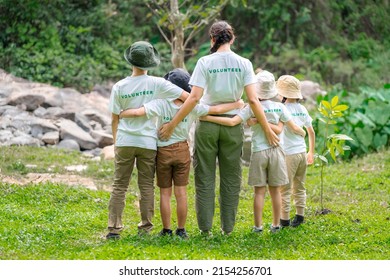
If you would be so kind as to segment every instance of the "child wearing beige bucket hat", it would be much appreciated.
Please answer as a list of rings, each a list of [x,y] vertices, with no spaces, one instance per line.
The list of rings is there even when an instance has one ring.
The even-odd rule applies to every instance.
[[[251,126],[252,134],[252,142],[251,147],[252,151],[249,170],[248,180],[248,184],[254,187],[255,196],[254,199],[254,223],[253,232],[263,232],[263,213],[264,203],[267,186],[271,197],[273,217],[271,227],[270,225],[271,232],[277,232],[280,228],[280,219],[281,199],[279,190],[280,186],[288,184],[287,171],[284,152],[280,146],[271,146],[268,142],[260,125],[256,124]],[[276,125],[281,121],[292,131],[303,137],[305,136],[305,131],[293,123],[291,115],[282,103],[271,100],[277,96],[274,75],[264,69],[256,75],[257,81],[257,95],[260,101],[267,119],[270,124]],[[207,116],[200,119],[229,126],[234,126],[251,118],[253,113],[248,105],[233,118],[227,118],[212,116]],[[276,131],[278,127],[272,127]],[[279,129],[278,133],[282,132]]]
[[[281,138],[281,144],[285,152],[289,180],[289,184],[282,186],[281,191],[282,200],[281,221],[281,227],[291,226],[296,227],[304,222],[304,211],[306,204],[306,191],[305,187],[306,171],[307,166],[313,163],[315,143],[315,133],[312,124],[312,120],[306,108],[298,102],[302,99],[300,80],[290,75],[282,75],[277,81],[276,86],[279,95],[283,97],[285,106],[291,114],[294,122],[301,127],[305,127],[307,131],[309,140],[309,149],[307,153],[305,139],[292,133],[288,129],[284,128]],[[291,223],[290,221],[291,201],[291,197],[293,198],[296,210],[296,214]]]
[[[140,193],[140,207],[141,221],[138,225],[138,234],[149,233],[153,227],[152,218],[154,214],[154,184],[155,162],[157,147],[157,129],[155,121],[144,116],[136,118],[118,118],[121,112],[129,108],[137,108],[154,99],[164,99],[171,101],[178,99],[185,101],[189,93],[163,78],[147,75],[148,70],[157,67],[160,63],[160,56],[158,52],[150,43],[143,41],[137,41],[124,51],[124,59],[132,66],[132,74],[119,81],[113,86],[109,103],[109,109],[112,113],[112,130],[115,149],[115,169],[113,187],[109,202],[108,233],[105,239],[118,239],[123,229],[122,216],[124,210],[126,194],[135,164],[138,171],[138,186]]]

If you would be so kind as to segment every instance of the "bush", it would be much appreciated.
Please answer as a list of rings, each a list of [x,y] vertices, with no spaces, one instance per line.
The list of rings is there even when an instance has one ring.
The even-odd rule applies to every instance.
[[[350,107],[350,108],[343,118],[340,119],[333,128],[333,133],[340,133],[341,131],[352,137],[356,141],[350,142],[351,151],[346,153],[346,158],[350,158],[354,156],[360,156],[367,153],[378,151],[385,147],[389,147],[390,139],[390,87],[387,83],[382,89],[375,89],[367,87],[361,87],[358,93],[348,92],[336,87],[325,97],[319,97],[318,102],[321,102],[322,99],[329,101],[333,96],[341,96],[344,103]],[[324,127],[317,121],[314,122],[316,131],[321,131]],[[319,134],[317,143],[323,143],[323,138],[322,140]]]

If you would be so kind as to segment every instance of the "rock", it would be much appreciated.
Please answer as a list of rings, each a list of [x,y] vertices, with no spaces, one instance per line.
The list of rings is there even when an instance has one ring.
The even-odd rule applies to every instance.
[[[87,109],[82,112],[82,114],[86,116],[90,121],[95,121],[101,124],[102,128],[104,126],[110,125],[111,123],[111,119],[106,115],[105,115],[94,109]]]
[[[320,95],[325,95],[327,91],[322,90],[319,84],[312,81],[306,80],[302,81],[301,82],[301,92],[304,100],[305,106],[309,110],[310,110],[314,109],[317,105],[317,96]]]
[[[87,150],[96,148],[97,146],[97,142],[92,138],[90,134],[86,132],[78,126],[75,122],[65,119],[61,119],[58,124],[60,128],[60,135],[61,139],[72,139],[79,143],[81,149]]]
[[[47,109],[45,115],[42,117],[49,119],[58,119],[62,118],[67,119],[74,121],[75,119],[75,112],[72,112],[59,107],[51,107]]]
[[[83,114],[77,113],[75,115],[75,120],[76,124],[84,130],[84,131],[89,132],[93,130],[92,126],[89,123],[89,119],[85,116]]]
[[[112,145],[113,143],[113,136],[110,134],[105,133],[107,132],[101,131],[91,131],[91,136],[95,139],[98,144],[99,149],[100,148],[104,148],[106,146]]]
[[[30,92],[23,91],[19,90],[21,91],[13,91],[9,97],[8,96],[8,100],[7,104],[17,106],[15,105],[23,104],[26,106],[26,110],[31,111],[33,111],[39,107],[45,100],[44,96],[31,94]]]
[[[111,146],[107,146],[103,148],[101,154],[104,160],[111,160],[115,158],[115,152],[114,145],[109,145]]]
[[[70,139],[67,139],[60,141],[58,145],[55,147],[64,149],[80,151],[80,147],[76,140]]]
[[[39,147],[41,144],[39,140],[29,135],[22,132],[18,132],[16,136],[11,139],[3,143],[5,144],[2,145],[9,146],[14,146],[12,145],[21,146],[34,146]]]
[[[59,143],[60,138],[59,131],[51,131],[44,134],[41,139],[44,143],[51,145],[55,145]]]

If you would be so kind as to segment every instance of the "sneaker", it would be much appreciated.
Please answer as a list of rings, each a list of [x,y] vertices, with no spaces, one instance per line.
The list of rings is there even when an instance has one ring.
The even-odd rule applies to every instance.
[[[254,226],[253,225],[252,232],[257,233],[262,233],[263,231],[263,227],[262,226],[258,227]]]
[[[167,229],[163,228],[159,233],[159,236],[172,236],[173,233],[171,229]]]
[[[186,228],[177,228],[175,232],[175,234],[183,239],[188,239],[188,235],[185,229]]]
[[[110,232],[110,233],[107,234],[106,237],[107,240],[115,240],[120,239],[120,234]]]
[[[303,223],[304,223],[304,216],[298,215],[296,215],[293,220],[291,224],[292,227],[297,227]]]
[[[290,224],[290,219],[286,220],[280,219],[280,225],[282,228],[287,227],[289,227],[291,223]]]
[[[273,226],[271,223],[270,229],[271,233],[276,233],[280,231],[281,227],[279,225],[277,226]]]

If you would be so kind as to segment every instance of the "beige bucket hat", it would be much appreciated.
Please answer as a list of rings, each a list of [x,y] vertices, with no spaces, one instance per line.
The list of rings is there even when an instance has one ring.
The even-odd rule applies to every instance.
[[[271,99],[278,95],[277,94],[274,75],[268,71],[264,70],[263,70],[256,74],[257,82],[257,94],[258,98],[263,99]]]
[[[301,84],[299,80],[293,76],[289,75],[284,75],[280,76],[276,83],[276,86],[278,94],[284,97],[289,98],[299,99],[303,99],[301,92]]]

